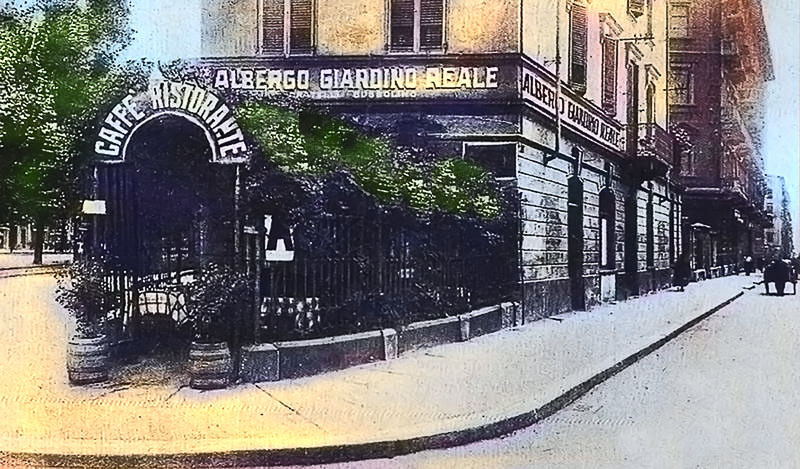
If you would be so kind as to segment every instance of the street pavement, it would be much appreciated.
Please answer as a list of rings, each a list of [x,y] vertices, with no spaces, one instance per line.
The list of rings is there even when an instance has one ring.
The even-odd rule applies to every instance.
[[[711,468],[740,469],[800,468],[800,408],[797,395],[800,382],[800,296],[765,296],[759,287],[654,353],[616,375],[558,413],[532,426],[506,437],[443,450],[427,451],[396,458],[323,466],[328,469],[388,469],[411,468],[425,469],[546,468]]]
[[[68,386],[65,370],[65,347],[71,326],[66,314],[53,300],[54,279],[43,275],[0,279],[0,374],[6,378],[0,381],[0,448],[5,454],[18,453],[109,456],[90,461],[156,467],[186,464],[185,454],[207,453],[251,461],[281,461],[280,454],[323,456],[337,453],[365,457],[376,442],[425,442],[430,435],[455,435],[450,444],[488,436],[484,433],[463,431],[532,414],[568,391],[661,339],[690,320],[736,296],[757,278],[741,276],[710,280],[689,286],[686,292],[667,291],[586,312],[570,313],[461,343],[410,353],[398,359],[307,378],[273,383],[241,384],[222,391],[199,392],[177,379],[113,380],[110,384],[81,387]],[[388,446],[388,453],[404,453],[414,444]],[[87,465],[87,458],[60,459],[61,464]],[[220,459],[208,458],[194,462],[219,465]],[[8,465],[20,459],[0,456],[0,463]]]

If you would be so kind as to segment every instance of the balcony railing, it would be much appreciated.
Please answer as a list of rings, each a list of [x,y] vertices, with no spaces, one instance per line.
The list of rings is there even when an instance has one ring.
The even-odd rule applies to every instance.
[[[639,140],[638,143],[638,157],[647,157],[656,158],[665,163],[669,164],[673,164],[673,139],[664,129],[657,124],[653,123],[639,124],[638,133]]]

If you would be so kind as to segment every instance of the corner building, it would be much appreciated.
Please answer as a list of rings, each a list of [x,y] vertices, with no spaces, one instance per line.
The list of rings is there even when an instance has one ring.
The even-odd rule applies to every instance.
[[[234,0],[204,2],[202,64],[214,87],[268,99],[286,95],[306,101],[365,126],[419,142],[442,156],[458,155],[480,162],[519,192],[519,263],[525,321],[665,287],[670,281],[670,267],[679,253],[682,206],[680,190],[668,177],[673,161],[673,145],[667,129],[667,0]]]

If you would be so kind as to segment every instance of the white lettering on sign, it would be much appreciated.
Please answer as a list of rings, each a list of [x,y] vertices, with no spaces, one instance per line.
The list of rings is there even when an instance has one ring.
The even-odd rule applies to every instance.
[[[530,101],[539,108],[550,114],[554,113],[557,107],[563,124],[570,126],[574,130],[616,151],[625,152],[625,138],[620,124],[566,94],[562,94],[557,106],[555,87],[531,70],[523,68],[521,88],[523,99]]]
[[[250,90],[276,92],[308,92],[312,96],[318,96],[318,92],[354,92],[329,95],[341,98],[402,97],[416,97],[418,92],[430,92],[436,90],[478,90],[499,88],[499,67],[462,67],[429,66],[421,67],[322,68],[317,70],[301,69],[267,69],[229,68],[217,69],[214,73],[214,87],[220,89]]]
[[[164,81],[154,84],[149,91],[149,95],[142,99],[132,95],[127,96],[111,110],[103,122],[95,144],[95,153],[102,157],[119,157],[134,128],[147,117],[159,111],[169,111],[178,110],[195,117],[204,125],[212,136],[217,148],[219,159],[229,159],[246,152],[247,148],[243,135],[229,107],[225,104],[212,92],[193,84]]]

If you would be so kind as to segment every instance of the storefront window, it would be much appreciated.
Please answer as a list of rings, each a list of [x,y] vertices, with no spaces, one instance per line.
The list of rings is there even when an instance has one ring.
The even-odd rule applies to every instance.
[[[443,43],[444,0],[391,0],[390,17],[390,47],[392,51],[401,52],[412,52],[436,50],[442,50]]]
[[[468,143],[464,145],[464,158],[479,164],[484,168],[492,173],[494,177],[501,178],[516,177],[516,144],[512,143]]]

